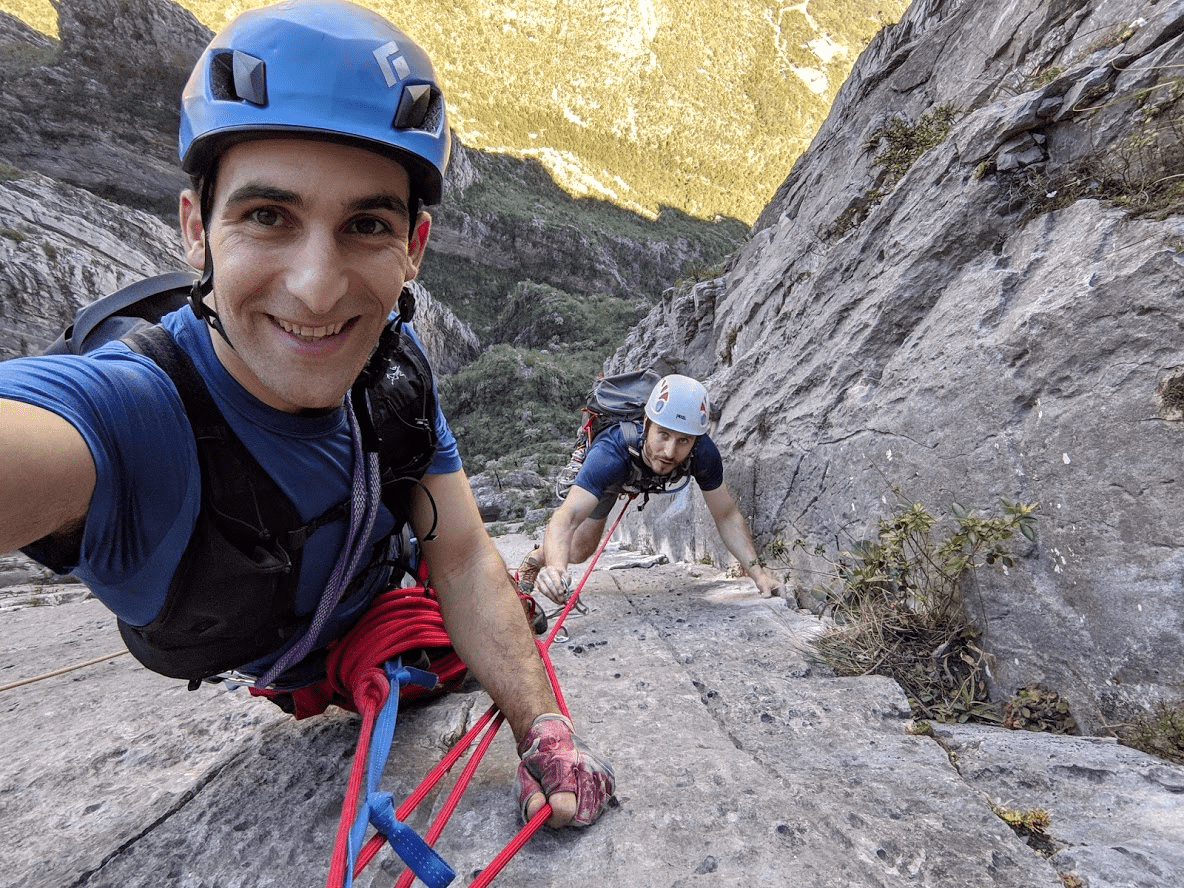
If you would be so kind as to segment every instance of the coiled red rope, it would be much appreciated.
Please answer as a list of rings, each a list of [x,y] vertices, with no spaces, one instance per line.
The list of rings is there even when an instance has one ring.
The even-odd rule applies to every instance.
[[[332,888],[346,884],[348,836],[356,815],[376,721],[393,687],[382,665],[415,650],[422,650],[429,655],[428,669],[435,673],[440,684],[430,689],[413,684],[404,685],[399,691],[401,700],[413,700],[444,692],[464,677],[467,668],[450,646],[437,599],[426,586],[390,590],[378,597],[359,622],[330,653],[326,666],[327,678],[335,692],[351,701],[363,720],[342,810],[326,885]],[[380,833],[374,835],[360,851],[353,872],[359,872],[371,859],[387,838]]]

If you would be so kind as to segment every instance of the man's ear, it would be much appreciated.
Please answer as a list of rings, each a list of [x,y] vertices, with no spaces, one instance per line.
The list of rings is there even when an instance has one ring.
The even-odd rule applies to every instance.
[[[186,189],[181,192],[179,202],[179,213],[185,260],[194,269],[199,272],[204,271],[205,259],[205,235],[200,208],[200,198],[194,189]]]
[[[425,252],[430,233],[432,218],[426,210],[421,210],[415,219],[408,247],[408,253],[411,264],[411,270],[406,279],[410,280],[416,277]]]

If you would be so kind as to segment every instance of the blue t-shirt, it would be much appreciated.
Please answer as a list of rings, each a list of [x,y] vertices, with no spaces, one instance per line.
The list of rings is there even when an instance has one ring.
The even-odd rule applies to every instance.
[[[619,494],[631,475],[631,456],[619,424],[609,427],[597,436],[588,450],[574,484],[602,499],[606,496]],[[691,453],[689,471],[702,491],[716,490],[724,483],[722,460],[717,447],[707,434],[698,437]],[[659,477],[646,466],[642,466],[642,472],[649,477]]]
[[[0,362],[0,397],[29,403],[50,410],[70,422],[84,438],[95,464],[96,484],[87,515],[79,563],[71,569],[109,609],[132,626],[144,626],[156,617],[164,602],[171,579],[190,538],[200,506],[200,479],[193,432],[174,384],[155,363],[115,341],[83,356],[40,356]],[[234,380],[217,359],[205,325],[186,308],[167,315],[162,322],[194,362],[219,410],[243,443],[294,504],[304,522],[349,497],[352,488],[353,444],[345,409],[313,417],[286,413],[263,404]],[[300,615],[312,613],[334,568],[348,532],[348,516],[314,531],[305,546],[295,604]],[[369,582],[335,609],[317,645],[337,637],[389,578],[384,571],[374,571]],[[455,439],[439,409],[435,422],[440,444],[427,472],[441,474],[462,468]],[[381,506],[368,548],[394,528],[394,517]],[[274,656],[250,665],[253,673],[272,661]]]

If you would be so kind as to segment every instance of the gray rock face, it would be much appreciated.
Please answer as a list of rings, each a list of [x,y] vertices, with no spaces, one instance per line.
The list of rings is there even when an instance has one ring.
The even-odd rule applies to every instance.
[[[1099,882],[1134,885],[1153,884],[1163,877],[1179,878],[1184,872],[1184,823],[1179,797],[1184,791],[1181,770],[1101,738],[1066,738],[1050,744],[1029,741],[1032,735],[973,726],[934,725],[937,741],[946,749],[964,781],[997,804],[1017,811],[1046,810],[1052,818],[1050,860],[1059,872],[1090,873],[1089,885]],[[1119,821],[1128,835],[1116,844],[1104,823]],[[1087,783],[1093,787],[1089,793],[1079,792]]]
[[[552,481],[541,476],[536,465],[526,464],[510,472],[499,472],[491,468],[469,477],[469,483],[483,518],[486,522],[521,520],[525,515],[527,520],[532,520],[529,514],[531,506],[548,500],[552,487]]]
[[[582,590],[588,613],[567,618],[567,643],[551,645],[551,656],[579,732],[617,771],[617,804],[591,829],[539,832],[495,879],[498,888],[545,885],[600,886],[924,886],[928,888],[1061,888],[1063,874],[1093,888],[1177,888],[1184,873],[1184,812],[1179,804],[1184,770],[1110,742],[978,727],[939,727],[935,738],[911,734],[907,703],[897,686],[882,677],[836,679],[810,663],[807,643],[823,626],[817,618],[757,596],[750,585],[682,565],[607,570],[636,555],[609,551]],[[0,886],[135,888],[165,884],[225,888],[323,884],[361,720],[338,710],[298,723],[241,690],[208,685],[196,691],[142,670],[126,655],[5,690],[0,805],[7,840],[0,849]],[[0,624],[0,673],[7,684],[122,649],[110,615],[94,601],[7,610]],[[519,825],[510,786],[516,762],[509,733],[502,729],[436,846],[465,886],[514,835]],[[400,803],[489,703],[477,688],[399,714],[394,746],[378,787]],[[1037,851],[1009,829],[991,805],[1016,811],[1047,810],[1052,818]],[[389,888],[402,866],[385,848],[354,884]],[[407,821],[422,835],[452,786],[456,770]],[[516,564],[530,544],[521,537],[500,542],[506,561]]]
[[[194,61],[211,36],[209,31],[179,5],[151,0],[69,0],[57,4],[60,43],[43,46],[43,55],[21,49],[0,64],[5,83],[5,108],[0,114],[0,158],[59,180],[83,185],[96,193],[166,214],[175,208],[175,196],[187,182],[176,161],[178,97]],[[20,42],[29,40],[22,32]]]
[[[606,367],[611,370],[653,363],[704,378],[721,413],[713,434],[727,458],[727,478],[761,543],[802,538],[834,549],[870,535],[900,486],[905,496],[943,514],[953,501],[989,510],[1002,498],[1039,503],[1039,537],[1008,574],[979,572],[998,699],[1037,681],[1059,690],[1086,732],[1096,732],[1177,693],[1184,679],[1184,553],[1178,533],[1184,495],[1177,478],[1182,425],[1170,393],[1184,376],[1180,216],[1140,217],[1086,196],[1048,212],[1051,184],[1069,171],[1139,161],[1140,122],[1156,119],[1149,96],[1166,96],[1173,67],[1184,61],[1184,4],[963,2],[916,0],[899,25],[881,32],[860,59],[808,152],[801,157],[722,280],[668,293]],[[675,557],[726,556],[697,495],[653,502],[625,533]],[[895,186],[873,199],[885,173],[865,143],[893,115],[913,122],[942,105],[958,109],[948,137],[917,160]],[[792,579],[802,592],[814,582],[803,559]]]
[[[84,190],[32,173],[0,182],[0,359],[38,352],[55,339],[81,306],[122,286],[149,275],[188,268],[182,263],[180,233],[149,213],[119,207]]]

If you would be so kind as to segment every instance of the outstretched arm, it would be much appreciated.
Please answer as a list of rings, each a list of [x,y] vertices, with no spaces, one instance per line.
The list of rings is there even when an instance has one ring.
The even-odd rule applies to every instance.
[[[553,514],[545,529],[542,550],[544,563],[536,581],[537,589],[556,603],[566,603],[570,578],[567,568],[572,558],[573,541],[578,531],[596,507],[598,500],[591,492],[573,484],[563,502]],[[577,562],[589,557],[589,553],[577,553]],[[600,522],[594,530],[602,530],[604,522]],[[598,537],[592,548],[600,541]]]
[[[0,399],[0,552],[11,551],[85,518],[96,480],[94,463],[85,441],[71,424],[53,412],[18,401]]]
[[[424,490],[417,490],[413,504],[412,526],[421,541],[436,518],[436,540],[422,542],[446,627],[455,648],[503,713],[513,732],[523,762],[519,776],[519,797],[527,820],[548,801],[554,809],[548,825],[590,824],[599,816],[613,791],[612,771],[576,743],[570,723],[562,717],[517,594],[501,556],[485,530],[463,470],[447,474],[429,474],[423,478]]]
[[[434,541],[422,542],[448,631],[459,654],[497,703],[518,740],[524,737],[532,721],[540,714],[559,710],[503,559],[486,532],[463,471],[426,475],[422,481],[438,512]],[[414,502],[412,524],[418,538],[423,540],[434,519],[424,490],[418,491]]]
[[[748,525],[725,484],[714,490],[703,492],[704,499],[713,518],[720,536],[729,552],[739,561],[743,570],[754,582],[763,595],[773,596],[780,585],[774,575],[760,566],[758,558]]]

